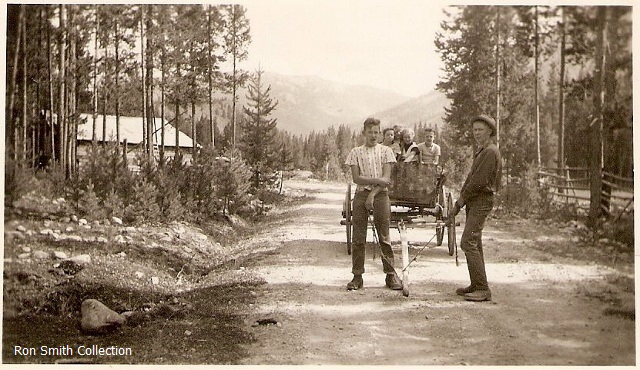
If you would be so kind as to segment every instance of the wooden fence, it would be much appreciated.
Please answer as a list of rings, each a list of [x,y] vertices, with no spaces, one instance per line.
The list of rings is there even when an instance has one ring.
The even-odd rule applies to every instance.
[[[578,208],[589,209],[590,201],[590,175],[589,168],[567,167],[562,169],[554,168],[541,168],[537,175],[538,187],[546,189],[554,202],[563,203],[574,203]],[[633,179],[619,176],[609,173],[603,171],[602,178],[602,203],[603,211],[610,213],[612,209],[621,209],[620,215],[629,210],[633,210]]]

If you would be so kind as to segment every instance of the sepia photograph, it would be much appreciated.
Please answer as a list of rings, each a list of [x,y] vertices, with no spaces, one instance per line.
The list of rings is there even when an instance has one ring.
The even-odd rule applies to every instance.
[[[636,366],[634,211],[633,40],[635,6],[631,0],[608,4],[545,2],[506,3],[411,0],[244,0],[233,3],[210,1],[190,3],[7,2],[1,8],[4,91],[3,140],[4,184],[2,340],[2,366],[72,364],[98,365],[479,366]]]

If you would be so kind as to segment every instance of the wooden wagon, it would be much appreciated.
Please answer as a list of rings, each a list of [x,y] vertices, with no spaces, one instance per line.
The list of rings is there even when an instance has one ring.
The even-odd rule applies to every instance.
[[[391,219],[391,226],[397,228],[400,234],[402,246],[404,293],[408,297],[408,283],[407,268],[409,263],[408,246],[405,230],[410,227],[433,228],[435,232],[436,246],[441,246],[446,231],[448,237],[447,244],[449,256],[453,256],[457,248],[455,232],[456,223],[448,224],[449,211],[453,209],[453,201],[451,193],[445,194],[444,184],[446,178],[442,167],[430,164],[421,164],[417,162],[399,162],[392,166],[392,183],[389,188]],[[352,203],[354,186],[349,182],[344,198],[341,224],[346,227],[347,251],[351,255],[352,239]],[[370,217],[371,227],[375,227]]]

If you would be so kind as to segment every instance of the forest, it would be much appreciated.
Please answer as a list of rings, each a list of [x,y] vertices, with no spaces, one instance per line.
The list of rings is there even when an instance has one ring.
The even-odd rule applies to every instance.
[[[238,66],[247,59],[251,35],[250,20],[243,5],[201,5],[11,4],[7,5],[6,73],[5,205],[36,188],[50,196],[70,196],[81,211],[128,215],[130,221],[161,218],[165,220],[231,213],[256,213],[281,193],[282,177],[291,169],[311,170],[318,179],[347,181],[349,171],[342,165],[349,150],[360,143],[359,132],[350,122],[298,137],[279,129],[271,113],[278,108],[278,99],[262,79],[262,71],[245,71]],[[482,111],[495,117],[499,126],[498,143],[504,159],[508,180],[516,183],[541,168],[591,168],[592,178],[602,170],[620,177],[633,177],[631,6],[457,6],[445,8],[446,16],[434,44],[419,47],[437,49],[445,65],[437,88],[451,100],[435,139],[443,148],[442,160],[452,187],[459,186],[472,161],[472,141],[468,127],[469,119]],[[114,139],[95,129],[97,115],[142,117],[144,137],[138,158],[141,171],[135,175],[127,169],[118,129]],[[152,140],[156,119],[173,124],[199,144],[191,149],[191,161],[184,161],[179,149],[173,158],[165,156],[165,142]],[[93,115],[92,149],[86,159],[77,157],[77,128],[80,113]],[[416,128],[418,141],[422,141],[423,123],[418,119],[414,122],[388,122]],[[247,97],[244,106],[237,104],[241,95]],[[517,207],[527,206],[525,198]]]

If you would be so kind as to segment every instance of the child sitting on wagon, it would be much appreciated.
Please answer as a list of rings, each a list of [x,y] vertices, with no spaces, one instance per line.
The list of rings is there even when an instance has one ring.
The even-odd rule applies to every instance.
[[[435,132],[433,128],[425,128],[426,138],[425,142],[420,143],[417,145],[420,153],[420,164],[430,164],[437,165],[439,162],[439,158],[441,154],[441,149],[439,145],[434,143]]]
[[[415,136],[414,130],[410,128],[405,128],[402,132],[402,136],[403,140],[401,144],[401,150],[399,162],[411,162],[418,161],[420,152],[418,146],[413,140]]]
[[[383,130],[383,135],[381,144],[386,146],[391,147],[396,158],[397,159],[401,152],[399,140],[396,140],[396,135],[394,129],[390,127]]]

